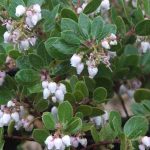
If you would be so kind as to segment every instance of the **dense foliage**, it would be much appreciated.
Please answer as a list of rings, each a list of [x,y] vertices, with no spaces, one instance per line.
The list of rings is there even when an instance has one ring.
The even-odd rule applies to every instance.
[[[27,140],[34,140],[41,144],[43,149],[53,150],[76,149],[93,149],[94,145],[98,149],[102,149],[102,143],[109,143],[104,145],[103,148],[110,149],[114,148],[114,143],[119,143],[120,150],[129,150],[138,149],[142,150],[150,148],[150,137],[148,137],[150,113],[150,81],[149,77],[150,73],[150,0],[54,0],[0,0],[0,20],[1,24],[0,29],[0,130],[0,150],[4,148],[7,143],[8,138],[16,138],[21,140],[15,148],[19,150],[23,142]],[[122,117],[119,112],[105,109],[105,105],[114,98],[120,99],[126,114],[126,121],[122,122]],[[131,109],[133,114],[129,116],[124,103],[124,95],[126,95],[128,101],[132,101]]]

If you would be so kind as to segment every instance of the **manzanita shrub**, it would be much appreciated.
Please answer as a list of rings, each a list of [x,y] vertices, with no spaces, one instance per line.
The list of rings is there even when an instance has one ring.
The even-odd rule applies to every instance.
[[[0,0],[0,83],[0,150],[4,150],[9,138],[20,140],[16,148],[20,150],[23,142],[27,140],[33,140],[39,143],[43,149],[50,150],[80,149],[84,150],[89,149],[113,149],[130,150],[137,149],[144,150],[150,148],[149,126],[150,116],[150,33],[150,0],[63,0]],[[114,98],[120,99],[127,117],[125,122],[119,112],[105,109],[105,105]],[[125,101],[132,101],[130,108],[133,114],[129,116],[124,103],[124,94],[129,98]],[[114,148],[116,143],[118,143],[118,147]]]

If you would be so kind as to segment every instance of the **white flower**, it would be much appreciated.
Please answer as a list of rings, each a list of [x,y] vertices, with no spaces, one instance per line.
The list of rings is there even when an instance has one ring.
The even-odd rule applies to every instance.
[[[11,40],[11,33],[7,31],[6,31],[3,36],[4,37],[4,41],[5,43],[9,43]]]
[[[44,88],[48,88],[48,81],[43,81],[42,84],[43,89]]]
[[[89,66],[88,69],[89,76],[90,78],[94,78],[95,76],[98,72],[98,68],[97,67],[93,67]]]
[[[101,43],[102,47],[106,49],[110,49],[110,46],[107,40],[103,40]]]
[[[26,20],[25,21],[27,25],[29,28],[33,28],[34,26],[34,25],[31,20],[31,17],[26,17]]]
[[[101,3],[100,8],[102,12],[108,11],[110,8],[110,4],[109,0],[103,0]]]
[[[57,150],[59,150],[62,146],[63,145],[62,140],[61,138],[55,138],[54,141],[54,145],[56,149]]]
[[[2,119],[3,119],[3,123],[4,125],[8,125],[11,120],[11,115],[7,113],[4,113]]]
[[[77,74],[81,74],[81,72],[82,72],[84,68],[84,64],[83,63],[79,63],[81,64],[78,64],[76,70],[77,70]]]
[[[132,6],[136,8],[137,6],[137,0],[132,0]]]
[[[8,31],[11,31],[13,29],[13,25],[11,21],[12,20],[8,20],[6,23],[6,27]]]
[[[66,86],[62,83],[60,83],[58,89],[62,90],[65,95],[66,92]]]
[[[116,40],[117,38],[115,34],[111,33],[110,38],[112,40]]]
[[[34,26],[38,23],[39,20],[41,20],[41,13],[38,13],[34,14],[31,18],[31,22],[32,22]]]
[[[77,10],[77,14],[79,14],[84,10],[80,7],[78,7]]]
[[[115,40],[111,41],[110,40],[110,45],[117,45],[117,41]]]
[[[139,150],[145,150],[145,146],[142,144],[141,144],[137,147],[139,147]]]
[[[15,103],[14,102],[10,100],[10,101],[7,102],[7,107],[14,107],[15,105]]]
[[[69,136],[67,135],[66,135],[62,137],[62,140],[64,144],[68,147],[71,145],[71,141]]]
[[[0,110],[0,119],[2,117],[4,113]]]
[[[60,102],[62,102],[64,99],[64,95],[63,91],[58,89],[57,91],[56,89],[55,95],[56,99]]]
[[[58,114],[58,110],[56,106],[54,106],[51,108],[51,112],[53,115],[57,115]]]
[[[29,41],[32,46],[34,46],[36,43],[37,38],[36,37],[33,37],[29,38]]]
[[[86,147],[87,145],[87,139],[85,138],[78,138],[79,143],[83,146]]]
[[[51,82],[48,84],[48,88],[52,94],[54,94],[57,88],[57,84],[55,82]]]
[[[106,113],[102,115],[103,119],[106,121],[109,119],[109,115],[107,111],[104,112]]]
[[[88,3],[87,2],[82,4],[82,9],[84,9],[86,7]]]
[[[31,122],[34,120],[34,116],[32,115],[28,115],[27,118],[28,121]]]
[[[46,146],[47,145],[48,150],[50,150],[54,148],[54,145],[53,138],[50,134],[49,138],[48,136],[46,140],[45,141]]]
[[[76,67],[77,67],[77,65],[81,63],[81,59],[82,59],[79,55],[75,54],[71,57],[70,62],[71,60],[71,66]]]
[[[19,114],[18,112],[15,112],[11,114],[11,118],[16,122],[19,122],[20,119]]]
[[[92,118],[94,123],[97,125],[95,126],[100,126],[102,122],[102,120],[101,116],[97,116]]]
[[[48,98],[50,95],[51,94],[49,89],[47,88],[46,87],[43,91],[43,99],[48,99]]]
[[[34,6],[33,4],[33,9],[36,13],[40,13],[41,12],[41,8],[39,4],[35,4]]]
[[[57,100],[55,96],[52,96],[52,102],[55,103],[57,102]]]
[[[22,126],[22,121],[18,121],[15,125],[16,126],[14,126],[16,130],[19,130]]]
[[[26,9],[23,5],[19,5],[16,7],[16,11],[15,15],[18,17],[22,16],[25,12],[26,10]]]
[[[149,51],[150,49],[150,43],[148,42],[141,42],[141,48],[143,53],[146,53],[148,49]]]
[[[0,118],[0,128],[4,126],[3,119],[4,118]]]
[[[150,137],[146,136],[144,136],[141,140],[143,144],[147,147],[150,147]]]
[[[24,39],[26,40],[22,40],[20,43],[20,49],[23,50],[28,50],[29,48],[29,43],[28,39]]]
[[[4,82],[4,78],[0,78],[0,86],[2,86]]]
[[[71,145],[76,148],[79,146],[79,142],[78,142],[77,138],[73,137],[71,137]]]
[[[12,39],[13,43],[18,43],[18,41],[21,35],[20,30],[17,29],[13,31],[12,35]]]

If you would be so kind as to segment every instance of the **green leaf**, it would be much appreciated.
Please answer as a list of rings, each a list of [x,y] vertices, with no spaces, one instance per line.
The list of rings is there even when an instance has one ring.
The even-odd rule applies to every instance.
[[[83,77],[85,83],[87,87],[90,92],[94,92],[93,91],[95,88],[95,84],[96,86],[95,80],[92,79],[88,77]]]
[[[9,50],[9,55],[11,58],[16,59],[20,56],[21,56],[21,53],[17,50],[11,50],[10,52]]]
[[[88,38],[90,33],[91,27],[91,22],[88,16],[82,13],[79,15],[79,17],[78,24],[81,31],[86,38]]]
[[[59,105],[58,110],[58,117],[60,122],[65,124],[66,123],[72,119],[73,115],[73,109],[70,103],[66,101],[65,101]]]
[[[149,0],[145,0],[143,1],[144,7],[144,9],[148,16],[149,14],[150,16],[150,1]]]
[[[94,141],[96,143],[100,141],[100,138],[98,132],[94,126],[92,126],[91,129],[91,134]]]
[[[49,135],[49,134],[48,130],[44,129],[34,129],[33,133],[32,134],[32,135],[35,140],[36,141],[42,144],[44,144],[44,143],[46,139]]]
[[[127,55],[133,55],[138,54],[138,49],[132,45],[128,44],[128,46],[127,44],[124,50],[124,54]]]
[[[150,20],[145,20],[140,22],[136,25],[135,30],[136,34],[140,36],[146,36],[150,35]]]
[[[40,76],[39,73],[31,69],[23,69],[19,71],[18,71],[16,75],[15,76],[15,80],[16,78],[17,82],[23,85],[32,85],[39,81],[40,80]]]
[[[79,112],[83,113],[84,116],[90,116],[92,112],[92,107],[87,105],[80,105],[77,109],[76,111]]]
[[[77,16],[71,9],[65,8],[63,9],[62,9],[61,13],[61,17],[64,18],[69,18],[77,22],[78,21],[78,17]]]
[[[63,31],[61,34],[62,39],[66,41],[65,42],[69,43],[70,44],[76,45],[80,45],[80,40],[78,36],[79,35],[77,35],[72,31]]]
[[[5,104],[12,98],[13,98],[14,95],[12,91],[9,89],[2,87],[0,87],[0,105],[4,105]]]
[[[124,132],[126,136],[130,139],[135,139],[139,137],[140,136],[144,136],[148,130],[148,124],[149,126],[147,119],[141,116],[133,116],[135,117],[131,117],[126,123],[124,127]]]
[[[92,1],[88,3],[83,12],[86,14],[92,13],[93,12],[98,8],[101,3],[101,0],[92,0]]]
[[[67,18],[63,18],[61,21],[61,30],[63,31],[67,31],[65,30],[69,31],[68,30],[75,32],[73,33],[78,33],[79,32],[78,25],[76,22],[71,19]]]
[[[75,91],[79,91],[86,97],[90,96],[89,95],[89,92],[86,85],[83,81],[78,81],[75,86]]]
[[[42,58],[39,56],[35,54],[29,54],[29,58],[30,64],[31,64],[33,68],[40,70],[44,67],[44,63]]]
[[[111,111],[109,115],[109,122],[112,129],[118,134],[122,133],[121,132],[121,125],[122,121],[121,123],[121,117],[119,113],[120,112],[112,111]]]
[[[72,104],[73,104],[77,101],[76,100],[75,96],[71,93],[66,93],[65,96],[64,100],[67,101],[68,101]]]
[[[35,107],[35,108],[38,112],[42,112],[46,110],[47,110],[49,105],[48,106],[48,101],[46,101],[42,99],[43,100],[40,100],[36,103],[34,107]]]
[[[122,34],[123,36],[126,32],[126,27],[124,22],[121,16],[117,16],[116,20],[115,21],[115,25],[116,23],[118,33]]]
[[[4,64],[6,59],[6,55],[4,53],[0,53],[0,65],[3,65]]]
[[[78,90],[73,93],[75,97],[77,102],[79,102],[83,100],[84,98],[84,96],[82,92]]]
[[[54,43],[51,45],[60,52],[64,54],[74,54],[78,48],[78,46],[76,45],[72,45],[65,42],[64,40],[60,39],[58,40]]]
[[[150,99],[150,90],[148,89],[140,88],[142,89],[137,89],[134,94],[134,98],[136,102],[141,102],[143,100]]]
[[[95,107],[92,107],[92,111],[90,115],[92,117],[100,116],[104,114],[105,112],[99,108]]]
[[[29,61],[29,56],[21,56],[17,58],[16,63],[17,67],[21,69],[27,69],[31,68],[31,65]]]
[[[12,136],[14,131],[15,121],[11,121],[8,126],[7,132],[8,136]]]
[[[50,130],[54,130],[55,128],[55,120],[53,116],[50,112],[44,112],[42,116],[42,120],[44,124],[44,125],[46,128],[46,129]]]
[[[76,75],[72,75],[74,76],[71,76],[70,80],[70,84],[73,91],[75,87],[75,86],[78,81],[78,77]]]
[[[43,90],[42,85],[43,84],[39,83],[37,84],[36,84],[30,87],[28,87],[28,90],[30,94],[38,93],[42,93]]]
[[[116,135],[116,134],[111,128],[109,124],[107,124],[109,123],[105,124],[102,128],[99,133],[100,139],[100,141],[106,141],[104,140],[113,141],[115,139]]]
[[[101,87],[97,88],[96,88],[93,93],[93,99],[98,102],[102,103],[107,97],[107,92],[105,88]]]
[[[95,39],[99,39],[100,38],[103,31],[104,25],[104,23],[102,17],[99,16],[95,18],[94,19],[91,26],[91,34],[94,40]]]
[[[116,25],[108,24],[106,24],[103,29],[103,34],[102,32],[101,39],[102,39],[110,35],[111,33],[116,34],[117,30],[117,29]]]
[[[80,118],[76,117],[73,118],[68,122],[67,127],[65,131],[66,131],[71,134],[74,134],[78,132],[82,127],[82,120]]]
[[[46,0],[28,0],[27,2],[27,6],[32,6],[30,5],[37,4],[42,5],[45,1]]]
[[[58,37],[51,37],[48,39],[47,40],[45,43],[45,46],[47,51],[50,56],[56,59],[62,59],[62,60],[67,58],[67,56],[60,52],[55,48],[51,45],[54,44],[58,39]]]

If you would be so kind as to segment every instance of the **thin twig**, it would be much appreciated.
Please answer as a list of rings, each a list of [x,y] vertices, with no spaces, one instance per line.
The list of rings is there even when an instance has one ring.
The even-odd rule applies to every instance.
[[[125,113],[127,118],[129,118],[129,115],[126,107],[124,101],[122,97],[119,93],[116,93],[118,97],[119,98]]]
[[[83,150],[90,150],[91,148],[91,150],[95,147],[97,147],[101,145],[115,144],[119,144],[121,142],[119,141],[121,140],[117,139],[113,141],[101,141],[101,142],[90,145],[85,148],[80,149]]]
[[[4,139],[11,139],[15,140],[26,141],[26,140],[29,141],[34,141],[34,139],[29,137],[19,136],[10,136],[6,135],[5,134]]]

